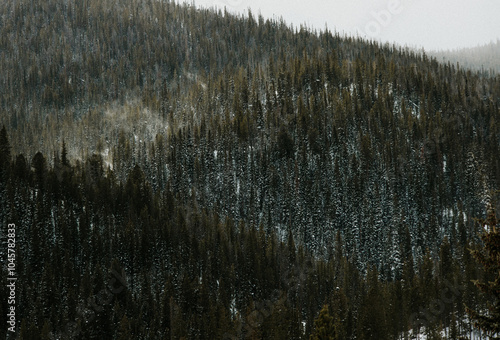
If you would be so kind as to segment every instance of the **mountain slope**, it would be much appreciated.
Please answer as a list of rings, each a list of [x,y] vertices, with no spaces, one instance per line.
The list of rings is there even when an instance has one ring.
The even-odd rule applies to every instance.
[[[430,53],[438,60],[444,62],[459,63],[464,68],[468,68],[475,71],[479,71],[487,73],[490,72],[496,72],[497,75],[500,71],[500,63],[499,59],[500,51],[500,42],[498,39],[496,42],[492,42],[483,46],[471,48],[460,49],[452,51],[435,51]]]
[[[415,313],[428,306],[451,278],[467,283],[478,274],[466,250],[477,238],[478,226],[472,219],[483,215],[500,178],[499,149],[500,78],[473,73],[408,50],[322,32],[293,30],[280,22],[202,10],[167,2],[124,0],[118,2],[53,0],[32,6],[26,1],[7,1],[1,5],[1,123],[6,125],[13,156],[5,154],[1,222],[22,224],[24,283],[32,273],[40,280],[22,302],[26,308],[39,295],[40,304],[51,310],[51,317],[43,317],[40,305],[24,317],[33,334],[45,327],[58,334],[65,329],[52,305],[67,308],[66,319],[76,319],[76,297],[84,301],[99,292],[107,268],[126,271],[128,290],[104,319],[127,334],[154,330],[157,337],[219,338],[226,332],[240,336],[256,310],[266,319],[251,330],[266,338],[299,338],[313,331],[314,319],[325,302],[337,304],[335,319],[350,320],[343,331],[350,336],[370,337],[370,328],[391,339],[410,329]],[[463,321],[464,309],[458,302],[446,308],[433,327],[448,327],[455,310]],[[83,336],[120,337],[118,329],[96,323]],[[43,249],[56,247],[65,261],[41,260]],[[69,279],[79,290],[50,295],[49,281],[61,288],[69,289]],[[370,319],[376,305],[384,306],[383,317],[372,325]],[[132,316],[152,304],[156,312],[140,320]],[[483,301],[472,292],[456,295],[480,305]],[[61,268],[83,269],[83,279]],[[403,323],[390,322],[401,312]],[[289,319],[285,332],[281,322]]]

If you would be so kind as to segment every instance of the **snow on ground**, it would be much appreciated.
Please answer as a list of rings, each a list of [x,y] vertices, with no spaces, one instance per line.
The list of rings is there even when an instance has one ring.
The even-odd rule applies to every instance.
[[[427,340],[433,338],[426,334],[425,335],[426,331],[425,327],[423,327],[418,334],[413,334],[413,330],[408,331],[408,339],[417,340]],[[459,335],[462,336],[470,340],[485,340],[489,338],[483,334],[482,335],[479,331],[473,330],[472,332],[468,332],[464,334]],[[450,334],[450,329],[447,327],[438,334],[444,339],[448,339]],[[405,339],[403,333],[400,338]]]

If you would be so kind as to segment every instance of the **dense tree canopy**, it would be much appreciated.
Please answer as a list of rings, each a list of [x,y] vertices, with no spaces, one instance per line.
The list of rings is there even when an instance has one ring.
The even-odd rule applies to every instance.
[[[423,52],[338,35],[327,30],[318,32],[253,15],[236,16],[229,13],[152,0],[10,1],[0,3],[0,125],[0,216],[2,225],[17,223],[19,280],[24,284],[19,299],[22,338],[70,336],[74,338],[249,338],[298,339],[324,336],[346,339],[396,338],[424,332],[431,336],[468,336],[473,328],[464,307],[484,310],[486,297],[477,292],[470,281],[487,278],[467,250],[480,241],[474,217],[484,218],[491,190],[500,187],[500,77],[438,62]],[[5,286],[0,301],[6,311]]]

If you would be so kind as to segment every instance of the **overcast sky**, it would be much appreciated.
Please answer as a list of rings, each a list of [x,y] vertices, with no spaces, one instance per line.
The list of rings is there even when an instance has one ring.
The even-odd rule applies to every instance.
[[[295,27],[302,24],[322,30],[327,23],[329,29],[342,33],[357,34],[366,38],[416,47],[423,47],[427,50],[450,49],[465,47],[472,47],[500,39],[500,0],[306,0],[195,0],[196,6],[225,8],[233,12],[246,12],[249,7],[256,16],[260,12],[265,18],[282,17],[288,24],[292,23]]]

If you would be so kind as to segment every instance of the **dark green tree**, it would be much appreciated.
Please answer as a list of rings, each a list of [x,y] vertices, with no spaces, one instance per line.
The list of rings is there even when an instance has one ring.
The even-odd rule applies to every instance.
[[[6,130],[4,125],[0,131],[0,181],[5,181],[8,172],[11,159],[11,149]]]
[[[335,326],[334,318],[330,314],[328,305],[324,305],[320,312],[318,317],[314,322],[314,331],[309,340],[333,340],[337,339],[337,334]]]
[[[473,255],[483,268],[485,273],[485,280],[476,280],[474,283],[479,290],[488,297],[487,308],[487,313],[469,308],[466,309],[470,317],[474,322],[475,327],[485,332],[492,339],[500,339],[500,233],[497,227],[497,221],[495,209],[491,205],[488,210],[486,220],[480,220],[480,224],[485,230],[481,237],[484,245],[482,250],[471,250]]]
[[[67,156],[67,149],[65,141],[63,140],[62,146],[61,159],[62,165],[66,166],[70,164],[69,163]]]

